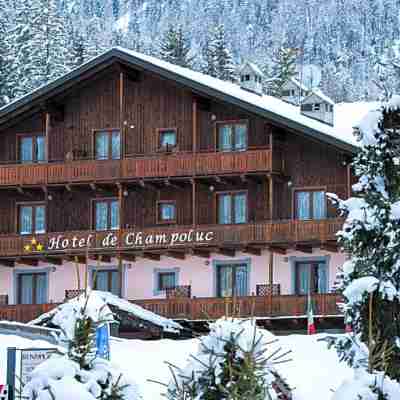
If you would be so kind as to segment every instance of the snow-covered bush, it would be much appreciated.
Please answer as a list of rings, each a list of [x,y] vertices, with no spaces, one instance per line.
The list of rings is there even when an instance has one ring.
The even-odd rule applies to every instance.
[[[355,370],[353,383],[347,382],[336,392],[335,400],[400,399],[400,348],[399,344],[400,332],[400,144],[400,132],[397,128],[400,112],[400,96],[394,96],[376,110],[369,112],[356,129],[356,134],[362,147],[353,162],[353,169],[359,181],[352,186],[356,196],[346,200],[341,200],[334,195],[330,196],[346,218],[343,228],[338,234],[339,243],[350,256],[343,266],[341,273],[341,289],[345,299],[345,310],[347,321],[353,325],[353,333],[334,341],[341,359],[349,363]]]
[[[96,338],[96,329],[103,324],[113,322],[113,316],[111,310],[101,297],[95,291],[81,296],[73,301],[64,304],[54,316],[54,322],[61,328],[60,345],[67,346],[67,353],[63,356],[55,355],[38,366],[32,373],[30,382],[24,387],[23,398],[27,400],[92,400],[96,399],[105,400],[141,400],[142,398],[137,385],[131,381],[109,361],[97,357]]]
[[[210,325],[210,333],[201,339],[197,354],[192,355],[184,370],[170,365],[173,377],[168,387],[166,397],[170,400],[242,400],[246,399],[259,400],[277,399],[273,386],[279,375],[272,365],[276,358],[282,359],[285,355],[271,352],[272,356],[268,357],[266,353],[270,344],[275,341],[274,337],[256,327],[255,321],[223,318]]]

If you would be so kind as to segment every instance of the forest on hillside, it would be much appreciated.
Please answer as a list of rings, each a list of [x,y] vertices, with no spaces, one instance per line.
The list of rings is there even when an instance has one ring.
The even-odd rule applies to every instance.
[[[194,69],[225,79],[234,79],[238,67],[245,59],[254,62],[264,71],[266,82],[272,81],[285,60],[281,49],[290,49],[292,61],[298,68],[311,64],[319,67],[322,77],[320,87],[337,102],[375,99],[380,93],[375,81],[385,81],[396,91],[400,81],[397,67],[400,63],[400,0],[0,0],[0,104],[4,104],[44,84],[113,46],[121,46],[175,62],[170,53],[184,54],[184,62],[176,62]]]

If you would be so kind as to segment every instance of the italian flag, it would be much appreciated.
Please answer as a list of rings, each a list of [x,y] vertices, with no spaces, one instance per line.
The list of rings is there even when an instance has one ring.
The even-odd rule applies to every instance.
[[[311,298],[310,291],[308,294],[307,319],[307,334],[309,335],[316,334],[316,327],[315,327],[313,311]]]

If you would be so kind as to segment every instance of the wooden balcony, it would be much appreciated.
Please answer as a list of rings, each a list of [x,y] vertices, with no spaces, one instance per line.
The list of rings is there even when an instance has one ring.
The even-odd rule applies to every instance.
[[[213,320],[226,315],[241,317],[253,316],[259,318],[302,318],[306,316],[307,302],[307,296],[287,295],[277,296],[254,296],[233,298],[190,298],[139,300],[132,302],[160,315],[173,319],[202,320]],[[0,320],[5,320],[23,322],[28,322],[57,306],[57,304],[44,304],[40,305],[0,305]],[[314,313],[316,317],[341,316],[342,314],[336,304],[342,300],[340,295],[334,294],[317,294],[312,296]]]
[[[343,221],[338,219],[304,221],[294,220],[277,221],[232,225],[199,225],[194,228],[190,226],[176,226],[148,228],[126,229],[115,231],[84,231],[49,233],[32,236],[28,235],[0,235],[0,258],[10,260],[23,256],[40,258],[46,256],[57,255],[61,256],[79,254],[84,255],[86,251],[97,254],[114,254],[118,252],[132,252],[133,254],[148,251],[165,251],[181,249],[217,249],[221,248],[240,249],[251,245],[288,247],[298,244],[314,246],[336,242],[335,234],[342,227]],[[31,246],[32,239],[41,244],[39,252],[36,246]]]
[[[253,316],[259,318],[267,318],[290,317],[297,318],[306,316],[307,312],[307,296],[289,295],[280,295],[276,296],[254,296],[231,298],[192,298],[158,299],[134,301],[133,302],[151,311],[163,316],[174,319],[203,320],[214,320],[226,315],[240,317],[246,317]],[[343,313],[337,308],[337,303],[342,301],[342,297],[337,294],[316,294],[312,296],[314,316],[339,316]]]
[[[119,181],[125,181],[148,178],[185,177],[202,176],[222,174],[239,174],[271,171],[273,167],[270,149],[260,149],[241,152],[160,153],[153,156],[126,158],[119,160],[84,160],[65,162],[52,162],[40,164],[1,165],[0,170],[0,186],[29,185],[41,185]]]

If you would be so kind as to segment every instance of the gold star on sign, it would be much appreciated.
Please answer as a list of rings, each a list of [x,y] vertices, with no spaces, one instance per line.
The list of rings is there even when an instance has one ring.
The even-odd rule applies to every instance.
[[[43,251],[43,247],[44,248],[42,244],[40,242],[38,245],[37,243],[36,250],[39,251]]]
[[[31,246],[28,244],[27,243],[24,247],[24,249],[26,252],[30,252],[31,250]]]
[[[38,244],[37,243],[37,240],[34,238],[31,239],[31,244],[34,245]]]

